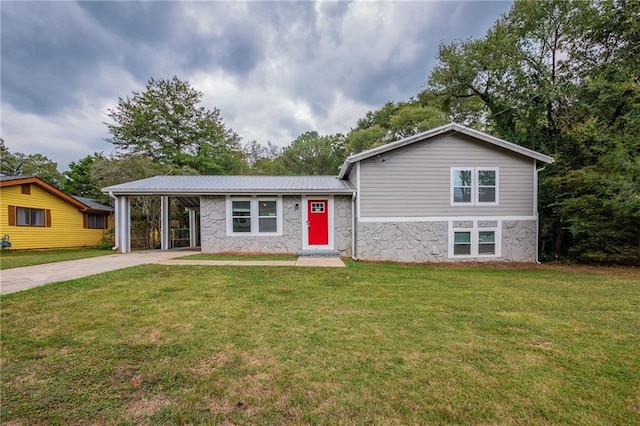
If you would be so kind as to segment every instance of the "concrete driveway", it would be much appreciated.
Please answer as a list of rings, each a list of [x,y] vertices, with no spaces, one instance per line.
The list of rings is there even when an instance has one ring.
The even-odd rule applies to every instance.
[[[8,269],[0,271],[0,294],[8,294],[52,283],[80,278],[104,272],[145,264],[155,263],[200,252],[199,250],[192,250],[178,249],[180,250],[161,251],[157,250],[137,252],[126,254],[117,254],[38,265]]]
[[[179,260],[174,258],[200,253],[200,249],[176,249],[168,251],[153,250],[126,254],[117,254],[53,263],[8,269],[0,271],[0,294],[7,294],[25,290],[56,282],[65,281],[138,265],[156,263],[174,265],[203,265],[222,266],[226,265],[281,266],[324,267],[346,267],[340,258],[300,258],[296,261],[253,261],[247,260],[231,261]]]

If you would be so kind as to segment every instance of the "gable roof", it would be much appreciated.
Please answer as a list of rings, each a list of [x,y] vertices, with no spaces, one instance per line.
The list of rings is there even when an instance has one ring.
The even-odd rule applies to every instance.
[[[113,211],[113,208],[95,202],[83,197],[72,196],[62,191],[43,180],[35,176],[0,176],[0,187],[8,187],[26,184],[32,184],[37,186],[43,190],[60,199],[75,207],[80,211],[85,212],[89,212],[93,211],[98,212],[109,212]]]
[[[353,164],[371,157],[418,142],[424,141],[448,133],[460,133],[513,152],[536,160],[546,164],[550,164],[554,162],[553,158],[538,152],[513,143],[467,127],[456,123],[450,123],[394,142],[393,142],[365,151],[349,156],[342,165],[338,177],[340,179],[345,179]]]
[[[216,175],[202,176],[159,176],[102,188],[102,192],[117,195],[207,195],[230,194],[264,194],[339,193],[351,194],[355,190],[349,182],[338,179],[334,176],[220,176]]]

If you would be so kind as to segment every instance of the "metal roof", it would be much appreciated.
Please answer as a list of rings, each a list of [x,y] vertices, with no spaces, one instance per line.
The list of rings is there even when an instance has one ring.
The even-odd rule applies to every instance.
[[[247,194],[273,194],[330,193],[340,193],[351,194],[356,190],[349,182],[339,179],[335,176],[217,176],[159,176],[102,188],[102,192],[117,195],[184,195]]]
[[[464,126],[456,123],[451,123],[390,143],[365,151],[350,156],[346,159],[341,167],[338,177],[344,179],[353,165],[359,161],[402,147],[418,142],[424,141],[443,134],[452,133],[460,133],[500,147],[547,164],[552,164],[555,160],[551,157],[516,144]]]

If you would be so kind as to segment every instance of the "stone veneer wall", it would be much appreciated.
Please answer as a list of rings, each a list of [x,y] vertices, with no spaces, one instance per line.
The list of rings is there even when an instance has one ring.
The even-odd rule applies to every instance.
[[[502,222],[502,259],[505,260],[520,262],[535,262],[537,250],[537,229],[538,225],[536,220],[520,221],[505,221]]]
[[[203,253],[236,252],[277,253],[297,253],[302,244],[301,226],[300,196],[282,196],[283,226],[282,236],[227,236],[226,213],[226,200],[224,196],[203,196],[200,201],[201,209],[201,249]],[[300,206],[298,209],[294,209],[297,202]]]
[[[363,260],[385,260],[407,262],[438,262],[447,260],[448,250],[448,222],[360,222],[357,229],[357,257]]]
[[[352,236],[351,232],[352,228],[352,200],[351,196],[340,196],[336,195],[334,198],[334,249],[340,251],[342,257],[351,257],[351,250]]]
[[[357,257],[363,260],[384,260],[406,262],[449,262],[468,261],[476,259],[456,259],[448,257],[448,222],[380,222],[372,223],[364,222],[358,223],[357,246]],[[534,219],[529,221],[502,221],[502,258],[478,258],[479,261],[502,261],[535,262],[537,247],[537,223]],[[483,227],[495,226],[495,221],[481,221],[478,226]],[[472,226],[473,222],[468,223],[453,221],[455,227]]]
[[[283,227],[281,236],[227,236],[226,215],[226,198],[222,196],[203,196],[200,201],[201,211],[201,249],[203,253],[236,252],[275,253],[296,253],[302,249],[302,208],[307,208],[303,204],[299,195],[292,196],[282,195]],[[334,196],[334,247],[344,256],[351,256],[351,196]],[[296,202],[300,207],[295,207]]]

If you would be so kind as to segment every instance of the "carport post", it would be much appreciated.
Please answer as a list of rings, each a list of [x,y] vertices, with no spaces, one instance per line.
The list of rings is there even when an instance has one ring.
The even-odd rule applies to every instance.
[[[196,247],[197,243],[196,213],[196,209],[192,208],[187,208],[189,216],[189,242],[191,248]]]
[[[115,239],[116,244],[119,248],[120,253],[126,254],[131,252],[131,238],[130,202],[129,198],[126,196],[118,196],[115,204],[116,214],[116,229],[115,231],[116,235]]]
[[[169,196],[161,196],[161,250],[166,250],[170,249],[170,219]]]

